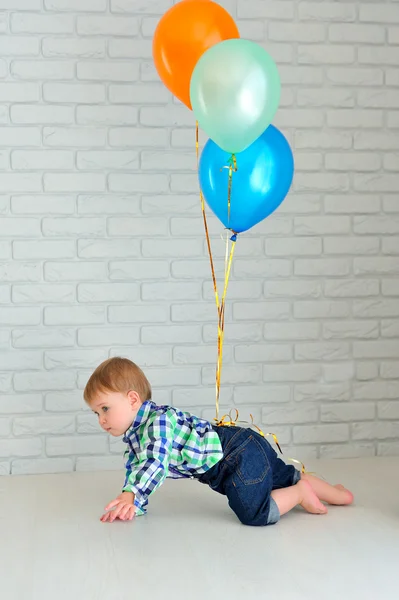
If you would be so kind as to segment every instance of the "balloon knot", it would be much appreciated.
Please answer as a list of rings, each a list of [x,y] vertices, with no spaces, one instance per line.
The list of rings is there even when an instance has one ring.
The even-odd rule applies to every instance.
[[[234,234],[230,237],[230,241],[235,242],[237,241],[237,238],[238,234],[234,232],[232,233]]]

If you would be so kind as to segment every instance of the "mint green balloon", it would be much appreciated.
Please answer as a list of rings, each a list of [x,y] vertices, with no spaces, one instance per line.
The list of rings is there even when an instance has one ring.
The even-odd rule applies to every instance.
[[[270,125],[279,105],[281,85],[277,67],[270,55],[259,45],[251,41],[240,39],[231,39],[217,44],[205,52],[197,63],[192,75],[190,87],[190,95],[193,111],[200,126],[215,143],[225,151],[234,154],[243,151],[253,143]]]

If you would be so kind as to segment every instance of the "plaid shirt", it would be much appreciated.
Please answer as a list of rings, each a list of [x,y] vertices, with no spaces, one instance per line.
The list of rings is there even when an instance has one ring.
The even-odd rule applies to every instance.
[[[145,514],[149,495],[162,484],[166,477],[177,478],[191,477],[195,474],[202,474],[219,462],[223,456],[222,447],[218,436],[209,422],[169,406],[157,406],[151,401],[146,401],[142,405],[136,416],[134,421],[123,437],[123,441],[128,444],[126,468],[126,475],[123,491],[133,492],[135,496],[136,515]]]

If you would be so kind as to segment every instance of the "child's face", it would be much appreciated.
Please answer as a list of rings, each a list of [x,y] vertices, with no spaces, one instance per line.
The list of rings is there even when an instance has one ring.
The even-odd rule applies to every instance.
[[[126,394],[115,392],[99,393],[89,406],[98,417],[100,426],[112,436],[121,436],[127,431],[132,424],[142,404],[141,400],[137,392],[131,391]]]

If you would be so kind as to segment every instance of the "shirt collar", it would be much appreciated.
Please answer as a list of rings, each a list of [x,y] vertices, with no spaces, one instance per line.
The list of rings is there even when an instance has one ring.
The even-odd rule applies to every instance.
[[[126,444],[130,438],[136,431],[148,418],[150,413],[153,409],[155,405],[151,400],[146,400],[148,401],[143,402],[132,424],[124,435],[123,440]]]

